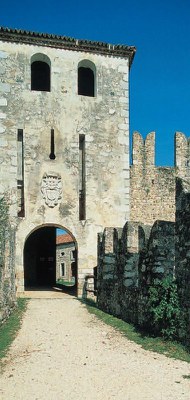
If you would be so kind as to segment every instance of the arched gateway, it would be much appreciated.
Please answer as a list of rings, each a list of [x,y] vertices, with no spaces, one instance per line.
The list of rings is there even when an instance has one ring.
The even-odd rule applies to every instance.
[[[77,294],[77,244],[75,238],[67,229],[52,225],[46,225],[37,228],[30,233],[26,239],[24,247],[24,290],[31,288],[57,287],[68,290],[71,289],[73,294]]]

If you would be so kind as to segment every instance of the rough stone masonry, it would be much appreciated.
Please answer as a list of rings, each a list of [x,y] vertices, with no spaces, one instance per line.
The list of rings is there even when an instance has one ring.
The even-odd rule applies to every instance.
[[[0,146],[1,150],[0,161],[1,169],[0,192],[2,197],[5,193],[9,200],[10,220],[11,225],[16,232],[15,256],[12,267],[15,272],[17,293],[24,291],[25,246],[28,239],[37,230],[48,227],[62,228],[72,235],[77,251],[77,277],[78,295],[82,293],[85,275],[92,272],[97,263],[97,233],[103,230],[105,226],[122,226],[129,217],[129,71],[136,49],[130,46],[111,45],[105,43],[77,40],[68,37],[44,34],[4,28],[0,28]],[[31,265],[36,266],[37,256],[33,247],[30,252]]]

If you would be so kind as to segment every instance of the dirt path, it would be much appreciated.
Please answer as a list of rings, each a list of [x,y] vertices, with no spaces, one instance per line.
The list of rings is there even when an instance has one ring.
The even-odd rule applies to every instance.
[[[64,294],[64,297],[47,299],[30,299],[21,329],[9,352],[6,362],[6,368],[0,379],[0,400],[7,400],[93,400],[107,400],[111,399],[124,400],[190,400],[190,380],[185,379],[181,376],[190,374],[190,364],[183,362],[169,359],[164,356],[144,350],[139,346],[129,341],[111,328],[105,325],[87,312],[86,308],[76,299]]]

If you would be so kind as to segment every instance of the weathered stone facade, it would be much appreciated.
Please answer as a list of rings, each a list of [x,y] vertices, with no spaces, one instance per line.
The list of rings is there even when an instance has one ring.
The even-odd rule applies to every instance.
[[[135,47],[115,46],[103,43],[78,40],[52,35],[40,34],[0,28],[0,123],[1,171],[0,194],[7,192],[10,199],[10,221],[16,229],[16,283],[18,292],[24,291],[24,264],[23,255],[26,242],[31,233],[40,228],[53,226],[67,229],[72,235],[78,250],[78,293],[81,294],[85,275],[91,273],[96,263],[96,243],[97,233],[103,230],[104,226],[122,226],[129,216],[129,70],[135,51]],[[50,87],[46,90],[31,90],[31,74],[33,61],[45,63],[50,72]],[[94,96],[79,95],[77,91],[77,76],[80,65],[91,66],[94,76]],[[85,174],[82,178],[85,182],[85,193],[86,215],[79,219],[80,165],[80,136],[85,144]]]

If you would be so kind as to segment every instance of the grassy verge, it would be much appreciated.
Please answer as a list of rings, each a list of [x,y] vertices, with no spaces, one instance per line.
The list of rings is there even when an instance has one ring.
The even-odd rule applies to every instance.
[[[74,286],[75,285],[75,281],[67,281],[63,279],[60,279],[56,281],[56,285],[57,284],[64,286]]]
[[[17,307],[10,316],[8,320],[3,324],[0,327],[0,365],[2,365],[2,358],[5,357],[7,351],[9,347],[15,338],[18,331],[21,325],[22,317],[27,305],[28,299],[23,298],[19,298],[17,302],[18,306]]]
[[[162,354],[166,355],[168,357],[178,359],[190,363],[190,354],[186,348],[182,345],[178,343],[170,341],[166,341],[159,337],[155,338],[149,336],[144,333],[138,331],[133,325],[126,322],[122,320],[100,310],[96,306],[96,304],[91,301],[87,301],[85,304],[89,312],[94,315],[105,323],[113,327],[118,330],[123,334],[130,340],[140,345],[143,349],[148,350]]]

